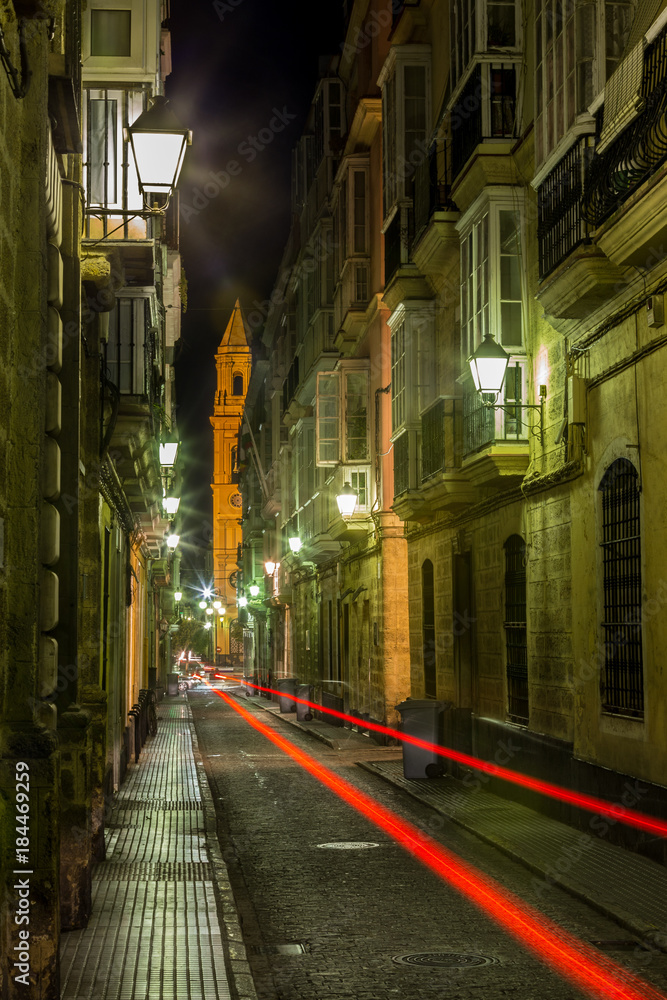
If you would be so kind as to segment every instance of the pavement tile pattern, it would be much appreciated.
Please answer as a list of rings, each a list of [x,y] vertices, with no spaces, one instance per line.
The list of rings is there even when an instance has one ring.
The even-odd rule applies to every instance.
[[[383,760],[374,762],[360,762],[360,766],[402,789],[531,869],[546,889],[549,884],[558,885],[661,949],[667,952],[667,869],[649,859],[610,844],[597,837],[549,818],[517,803],[447,777],[418,780],[404,778],[402,760]],[[540,882],[536,880],[534,890],[540,896]]]
[[[96,866],[93,876],[93,913],[87,928],[63,934],[61,948],[61,1000],[148,1000],[227,1000],[232,996],[224,960],[223,937],[218,916],[215,885],[217,870],[207,842],[202,795],[196,765],[190,710],[184,698],[175,703],[158,705],[158,734],[146,742],[138,763],[130,771],[112,807],[107,825],[107,860]]]

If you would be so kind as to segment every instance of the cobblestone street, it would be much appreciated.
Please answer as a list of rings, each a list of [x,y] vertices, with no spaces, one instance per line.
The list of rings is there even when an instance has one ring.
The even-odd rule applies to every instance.
[[[472,904],[422,866],[382,830],[340,800],[260,734],[211,691],[199,689],[189,695],[203,761],[216,804],[219,836],[242,923],[243,936],[258,995],[264,1000],[377,1000],[455,997],[464,1000],[517,996],[547,1000],[575,1000],[584,994],[542,964]],[[333,749],[288,726],[257,699],[242,699],[242,705],[294,744],[544,913],[547,917],[666,993],[667,989],[667,955],[644,949],[628,930],[553,885],[540,884],[531,871],[367,770],[358,767],[357,762],[400,760],[400,751],[377,747],[359,735],[336,729],[340,749]],[[447,955],[459,955],[459,964],[452,968],[428,964],[431,956],[444,962]]]

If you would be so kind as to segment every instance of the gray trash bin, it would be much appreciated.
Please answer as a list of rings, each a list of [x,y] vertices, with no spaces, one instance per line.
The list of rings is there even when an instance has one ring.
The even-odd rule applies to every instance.
[[[296,716],[298,721],[311,721],[313,717],[312,710],[309,706],[296,702]],[[298,684],[296,688],[296,696],[301,699],[313,701],[313,691],[310,685],[306,684]]]
[[[169,673],[167,676],[167,693],[169,696],[178,695],[178,680],[179,676],[178,673]]]
[[[445,703],[428,699],[415,699],[409,698],[395,707],[401,714],[400,731],[433,744],[438,744],[440,714],[444,711]],[[441,776],[444,771],[444,759],[436,753],[406,741],[403,745],[403,769],[405,778],[413,780]]]
[[[275,683],[275,689],[280,692],[279,699],[280,712],[284,714],[294,712],[296,708],[296,704],[293,699],[296,693],[297,679],[292,677],[277,679]]]

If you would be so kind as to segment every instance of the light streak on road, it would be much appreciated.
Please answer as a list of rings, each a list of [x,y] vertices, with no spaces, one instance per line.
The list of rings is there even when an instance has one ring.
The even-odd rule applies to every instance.
[[[558,785],[511,770],[502,766],[410,735],[394,728],[364,720],[363,727],[414,745],[455,762],[533,791],[593,813],[610,818],[614,821],[646,831],[661,837],[667,837],[667,822],[647,815],[624,805],[614,804],[591,795],[576,792]],[[326,708],[309,700],[290,695],[289,699],[331,716],[358,726],[361,719],[333,709]],[[286,693],[225,675],[226,680],[236,682],[260,691],[286,698]]]
[[[663,994],[551,921],[534,908],[430,838],[412,824],[404,820],[340,777],[267,726],[225,692],[213,689],[219,697],[232,708],[249,724],[329,789],[399,843],[413,855],[477,906],[544,963],[590,996],[605,1000],[667,1000]]]

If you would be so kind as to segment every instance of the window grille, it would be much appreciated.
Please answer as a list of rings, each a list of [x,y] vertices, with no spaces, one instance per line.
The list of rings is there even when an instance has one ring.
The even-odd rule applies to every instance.
[[[433,565],[430,560],[426,560],[422,565],[422,630],[424,677],[424,688],[426,697],[436,697],[437,690],[436,675],[435,609],[434,604],[434,582]]]
[[[604,666],[600,682],[602,709],[607,713],[643,717],[644,708],[641,591],[640,493],[637,472],[630,461],[620,458],[609,467],[599,487],[602,500],[602,543],[604,614],[602,625],[604,644]]]
[[[410,435],[407,431],[395,441],[393,450],[394,464],[394,496],[398,496],[409,489],[410,485],[410,462],[409,439]]]
[[[526,548],[524,540],[519,535],[511,535],[505,543],[505,617],[506,667],[508,702],[508,715],[511,721],[527,725],[529,716],[528,687],[526,602]]]

